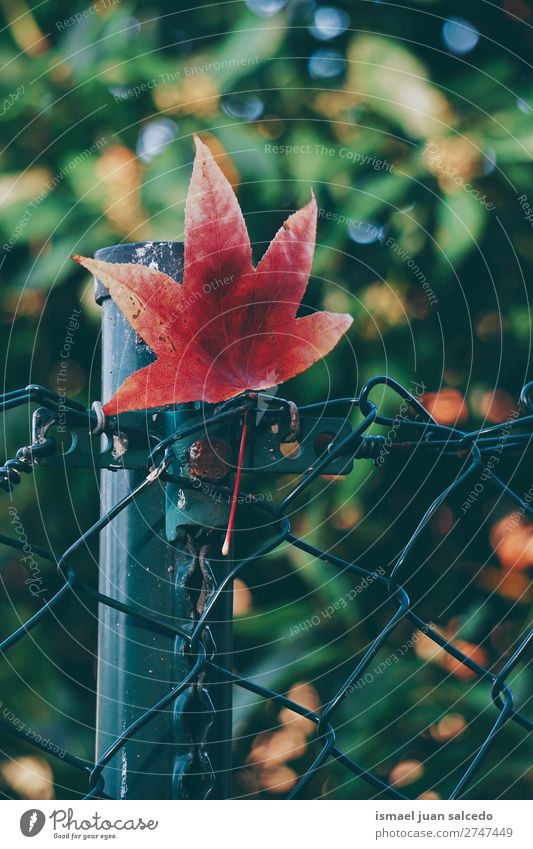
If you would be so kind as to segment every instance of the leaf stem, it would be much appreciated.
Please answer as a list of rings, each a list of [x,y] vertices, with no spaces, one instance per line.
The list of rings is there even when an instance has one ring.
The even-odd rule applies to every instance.
[[[229,553],[234,524],[239,491],[240,483],[248,425],[247,418],[249,410],[245,410],[244,415],[239,452],[238,456],[233,496],[227,530],[222,550],[222,555],[226,557]]]

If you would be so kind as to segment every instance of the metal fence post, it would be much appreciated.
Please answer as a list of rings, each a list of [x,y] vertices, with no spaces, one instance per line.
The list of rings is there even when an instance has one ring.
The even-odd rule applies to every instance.
[[[137,605],[154,618],[192,629],[206,598],[229,566],[220,557],[221,531],[230,508],[224,500],[212,496],[208,487],[184,489],[158,481],[101,533],[99,590],[126,603]],[[134,736],[104,770],[105,792],[116,799],[227,798],[230,794],[231,758],[231,685],[203,673],[178,699]],[[192,662],[184,650],[184,641],[157,633],[124,614],[100,604],[97,700],[97,757],[101,755],[119,734],[185,676]],[[151,352],[139,339],[99,281],[95,281],[96,299],[102,306],[102,396],[109,399],[127,375],[154,360]],[[97,259],[154,265],[180,282],[183,274],[183,244],[172,242],[149,242],[113,246],[97,251]],[[214,608],[206,632],[208,652],[223,666],[230,665],[232,594],[228,591]],[[145,477],[140,471],[103,471],[101,477],[101,511],[102,515]],[[164,432],[171,433],[185,421],[197,420],[204,414],[200,405],[184,405],[175,411],[146,415],[160,417]],[[186,446],[175,451],[175,471],[196,478],[197,469],[190,471]],[[207,446],[195,437],[200,453]]]

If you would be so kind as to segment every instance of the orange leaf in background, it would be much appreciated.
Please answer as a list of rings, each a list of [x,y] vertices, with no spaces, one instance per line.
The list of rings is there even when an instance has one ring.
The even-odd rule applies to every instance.
[[[437,392],[424,394],[420,399],[422,403],[439,424],[446,425],[454,425],[468,418],[468,409],[463,396],[457,389],[444,387]]]
[[[493,525],[490,534],[490,542],[502,566],[509,570],[524,570],[533,565],[533,523],[525,521],[522,515],[517,511],[504,517]]]
[[[399,788],[410,784],[421,778],[424,773],[424,766],[422,762],[414,759],[410,760],[407,759],[400,762],[393,767],[389,774],[389,780],[392,786]]]
[[[523,604],[530,604],[533,600],[533,586],[525,573],[512,569],[504,569],[485,567],[478,577],[478,582],[482,587],[491,592],[495,592],[504,597]]]
[[[239,617],[244,616],[252,610],[253,604],[253,599],[251,591],[243,580],[237,577],[234,582],[233,605],[233,613],[234,617]]]
[[[471,660],[483,666],[487,663],[487,652],[480,646],[464,640],[459,639],[457,640],[452,640],[453,645]],[[442,659],[442,667],[462,680],[468,680],[475,677],[476,673],[460,661],[455,658],[447,652]]]
[[[261,781],[263,788],[271,793],[277,793],[279,794],[288,792],[296,783],[298,776],[295,770],[285,765],[271,769],[265,769],[261,774]]]
[[[292,686],[287,696],[290,700],[298,703],[309,710],[317,712],[320,707],[320,700],[317,692],[311,685],[305,682],[301,682]],[[289,708],[283,707],[278,716],[280,723],[293,729],[300,729],[307,737],[313,732],[316,726],[311,720],[301,715],[296,713]]]
[[[142,170],[139,160],[133,151],[123,145],[112,145],[104,149],[100,158],[96,165],[96,175],[104,193],[104,200],[103,205],[105,214],[115,229],[132,240],[141,240],[145,234],[143,224],[146,220],[146,214],[143,209],[141,200]]]
[[[448,713],[437,722],[433,724],[429,727],[429,732],[432,737],[439,742],[445,742],[463,733],[467,725],[465,718],[461,714],[455,713]]]
[[[132,326],[156,354],[157,361],[129,376],[104,408],[106,414],[160,407],[177,403],[200,400],[216,403],[233,397],[248,389],[262,390],[294,377],[328,354],[353,322],[350,315],[322,311],[302,318],[295,317],[307,285],[314,251],[317,214],[315,199],[286,219],[257,267],[253,267],[250,240],[236,196],[206,145],[195,137],[196,154],[185,209],[185,261],[183,286],[160,271],[137,264],[116,264],[80,257],[73,257],[102,281]]]
[[[483,393],[480,402],[480,412],[489,421],[498,423],[507,421],[512,415],[514,408],[512,395],[500,389],[494,389],[494,390]]]
[[[420,632],[415,632],[417,639],[415,646],[415,652],[423,661],[434,662],[447,671],[462,680],[468,680],[475,677],[475,672],[454,657],[444,648],[440,646],[430,637]],[[445,629],[432,625],[433,629],[450,642],[456,648],[469,658],[481,665],[486,665],[488,658],[484,648],[462,639],[456,639],[454,631],[449,622]]]

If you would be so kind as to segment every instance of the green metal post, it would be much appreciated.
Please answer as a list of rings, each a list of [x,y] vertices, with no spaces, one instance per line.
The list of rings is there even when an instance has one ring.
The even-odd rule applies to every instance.
[[[156,483],[102,532],[100,555],[100,591],[140,608],[154,618],[192,629],[204,602],[229,566],[220,556],[221,532],[229,514],[229,505],[211,492],[209,482],[230,470],[192,469],[188,463],[190,445],[176,447],[173,472],[193,478],[191,487],[183,489],[174,484]],[[227,798],[230,794],[231,760],[231,686],[203,674],[166,710],[134,736],[104,771],[105,792],[116,799]],[[184,677],[192,663],[180,639],[173,640],[102,604],[99,613],[98,683],[97,688],[97,757],[101,755],[119,734]],[[109,399],[127,375],[154,360],[153,354],[131,328],[99,281],[95,281],[96,299],[102,306],[102,396]],[[96,252],[97,258],[115,262],[137,262],[159,268],[180,283],[183,271],[183,244],[171,242],[153,242],[112,246]],[[208,647],[218,663],[230,666],[232,594],[228,591],[214,609],[207,628],[214,642]],[[140,471],[103,471],[101,478],[101,513],[105,512],[144,478]],[[204,414],[199,405],[184,405],[172,412],[147,413],[146,427],[152,429],[157,415],[162,433],[171,433],[184,423],[196,420]],[[200,455],[210,448],[200,434],[191,440]]]

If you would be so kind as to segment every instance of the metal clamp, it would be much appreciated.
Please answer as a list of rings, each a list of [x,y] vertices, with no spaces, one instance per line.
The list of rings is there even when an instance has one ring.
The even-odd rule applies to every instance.
[[[64,425],[59,429],[67,434],[66,447],[59,446],[56,453],[34,458],[41,465],[92,468],[144,470],[149,468],[149,456],[158,442],[172,431],[175,414],[171,411],[149,411],[126,413],[118,417],[102,418],[93,404],[93,409],[99,419],[92,432],[83,424]],[[326,450],[331,441],[339,442],[351,433],[351,423],[345,418],[327,416],[301,415],[293,402],[286,402],[275,410],[268,409],[251,431],[245,456],[243,471],[267,474],[301,474],[307,471]],[[233,468],[236,455],[236,445],[231,441],[218,439],[215,427],[175,441],[172,448],[174,455],[173,473],[214,481],[224,476],[220,470]],[[41,442],[59,426],[58,413],[40,407],[33,414],[33,443]],[[324,474],[346,474],[351,471],[352,463],[349,457],[335,457],[324,469]],[[94,437],[101,433],[100,445]],[[234,437],[238,440],[238,427]]]

